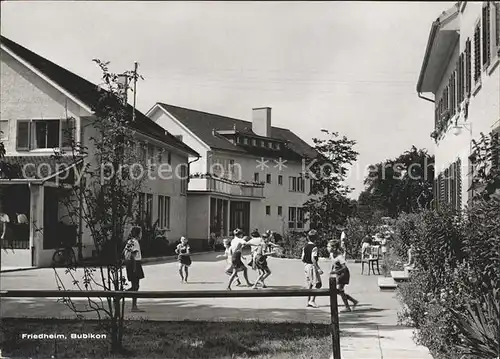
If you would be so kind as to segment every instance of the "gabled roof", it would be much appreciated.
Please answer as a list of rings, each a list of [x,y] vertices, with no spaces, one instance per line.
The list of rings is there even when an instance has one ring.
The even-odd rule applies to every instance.
[[[276,127],[271,127],[271,135],[268,139],[274,139],[287,142],[286,146],[279,151],[261,147],[247,146],[240,144],[233,144],[222,136],[213,132],[220,130],[235,130],[236,132],[243,133],[260,138],[252,130],[252,123],[247,121],[175,106],[163,103],[156,103],[162,108],[173,116],[197,136],[211,148],[216,149],[249,154],[261,157],[280,157],[292,160],[299,160],[305,157],[314,158],[318,155],[314,149],[294,133],[287,129]]]
[[[0,43],[56,83],[91,108],[94,108],[100,98],[100,90],[98,86],[44,58],[3,36],[0,36]],[[135,130],[191,155],[199,156],[199,154],[180,140],[168,133],[160,126],[135,108],[135,120],[131,125]],[[126,111],[132,116],[134,110],[131,105],[127,105]]]

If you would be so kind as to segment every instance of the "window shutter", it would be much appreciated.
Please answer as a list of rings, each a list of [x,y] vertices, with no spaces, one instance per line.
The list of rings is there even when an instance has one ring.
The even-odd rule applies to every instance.
[[[17,134],[16,149],[19,151],[29,151],[30,149],[31,139],[30,120],[20,120],[18,121],[17,122]]]
[[[480,24],[478,24],[475,29],[474,34],[474,80],[476,83],[479,82],[481,73],[481,29]]]
[[[445,181],[443,177],[443,173],[442,173],[438,176],[439,188],[439,201],[440,205],[444,204],[446,202],[445,199],[446,199],[445,192]]]
[[[497,127],[492,133],[492,140],[491,144],[492,146],[492,169],[497,170],[495,171],[500,171],[500,127]]]
[[[443,180],[444,184],[444,204],[445,202],[448,206],[450,203],[450,172],[448,167],[444,172],[444,176]]]
[[[497,54],[500,55],[500,2],[498,1],[493,3],[493,10],[495,25],[495,36],[494,34],[495,42],[495,47],[497,51]]]
[[[465,63],[466,61],[465,68],[465,84],[466,92],[467,96],[470,96],[471,90],[471,64],[472,66],[471,57],[471,40],[467,38],[466,45],[466,51],[465,58],[466,56]]]
[[[435,179],[434,180],[433,186],[434,202],[434,208],[437,209],[438,209],[439,205],[439,179],[437,178]]]
[[[459,159],[458,158],[455,164],[455,173],[454,178],[455,176],[456,190],[456,207],[459,211],[462,207],[462,187],[461,166],[461,160]]]
[[[455,178],[456,172],[456,164],[452,163],[449,168],[449,172],[450,198],[450,203],[452,208],[456,210],[457,208],[457,201],[456,180],[456,176]]]
[[[491,35],[490,12],[490,2],[488,1],[484,3],[482,11],[482,20],[483,50],[483,62],[482,62],[485,69],[490,63],[491,47],[491,39],[490,35]]]

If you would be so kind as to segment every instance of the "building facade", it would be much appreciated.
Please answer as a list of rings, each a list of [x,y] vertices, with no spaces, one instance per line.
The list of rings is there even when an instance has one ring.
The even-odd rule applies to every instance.
[[[500,122],[500,2],[459,2],[439,16],[432,26],[417,86],[419,96],[434,103],[434,129],[431,134],[435,141],[435,169],[434,192],[436,205],[447,204],[457,209],[464,208],[474,193],[473,179],[474,169],[470,161],[473,150],[473,140],[478,140],[482,133],[492,137],[493,148],[492,165],[499,166],[498,138]],[[427,98],[421,93],[430,93],[432,98]]]
[[[81,220],[75,225],[60,197],[65,195],[64,190],[54,179],[62,170],[73,171],[83,164],[95,160],[90,138],[97,134],[92,124],[95,120],[92,108],[100,94],[97,86],[6,38],[1,37],[1,108],[0,119],[2,138],[6,151],[5,162],[26,169],[13,178],[0,177],[0,212],[8,215],[13,228],[24,228],[15,233],[15,249],[2,252],[2,267],[15,266],[50,266],[54,252],[61,247],[61,241],[71,237],[75,253],[84,258],[95,254],[95,246],[89,230]],[[148,176],[144,183],[142,192],[138,194],[138,217],[165,231],[168,238],[176,240],[187,232],[187,175],[164,179],[157,176]],[[187,173],[188,156],[197,157],[197,152],[166,132],[143,114],[136,110],[134,128],[141,160],[157,164],[168,163],[174,168],[183,167]],[[53,157],[55,149],[65,147],[69,138],[89,148],[86,157],[76,158],[71,152],[58,158]],[[24,215],[27,221],[16,221],[20,214]],[[133,108],[128,104],[127,111],[132,115]]]
[[[317,154],[310,146],[289,130],[271,126],[271,108],[257,108],[252,110],[252,121],[246,121],[165,104],[157,103],[146,115],[201,154],[201,158],[190,164],[190,179],[188,189],[188,234],[191,239],[205,240],[213,233],[217,236],[227,236],[236,228],[242,228],[247,234],[255,228],[262,230],[272,230],[280,233],[305,230],[308,226],[304,218],[303,204],[309,199],[310,181],[305,174],[305,158],[314,158]]]

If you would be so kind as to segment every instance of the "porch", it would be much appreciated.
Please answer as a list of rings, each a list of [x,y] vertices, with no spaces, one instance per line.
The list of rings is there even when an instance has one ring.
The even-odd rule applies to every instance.
[[[65,204],[67,199],[74,195],[71,190],[71,184],[75,174],[56,180],[55,175],[59,175],[68,169],[74,168],[74,160],[67,158],[60,160],[46,156],[8,156],[4,158],[7,163],[23,169],[17,172],[18,176],[4,177],[0,176],[0,211],[4,219],[0,225],[0,229],[6,228],[6,234],[1,242],[1,256],[0,261],[2,269],[34,267],[45,267],[51,265],[53,253],[64,245],[72,246],[78,254],[77,245],[79,236],[78,223],[74,224],[69,211]],[[63,167],[64,171],[55,171]]]

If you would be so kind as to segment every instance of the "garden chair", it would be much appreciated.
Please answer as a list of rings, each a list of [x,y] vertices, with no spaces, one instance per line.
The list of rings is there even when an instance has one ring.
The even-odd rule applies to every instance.
[[[365,263],[368,264],[368,275],[370,275],[370,267],[374,275],[375,273],[375,264],[377,267],[377,272],[379,276],[380,274],[380,267],[379,262],[381,255],[380,250],[380,246],[376,245],[377,246],[371,246],[363,253],[362,254],[362,258],[361,262],[362,266],[362,275],[364,272],[364,267]]]

